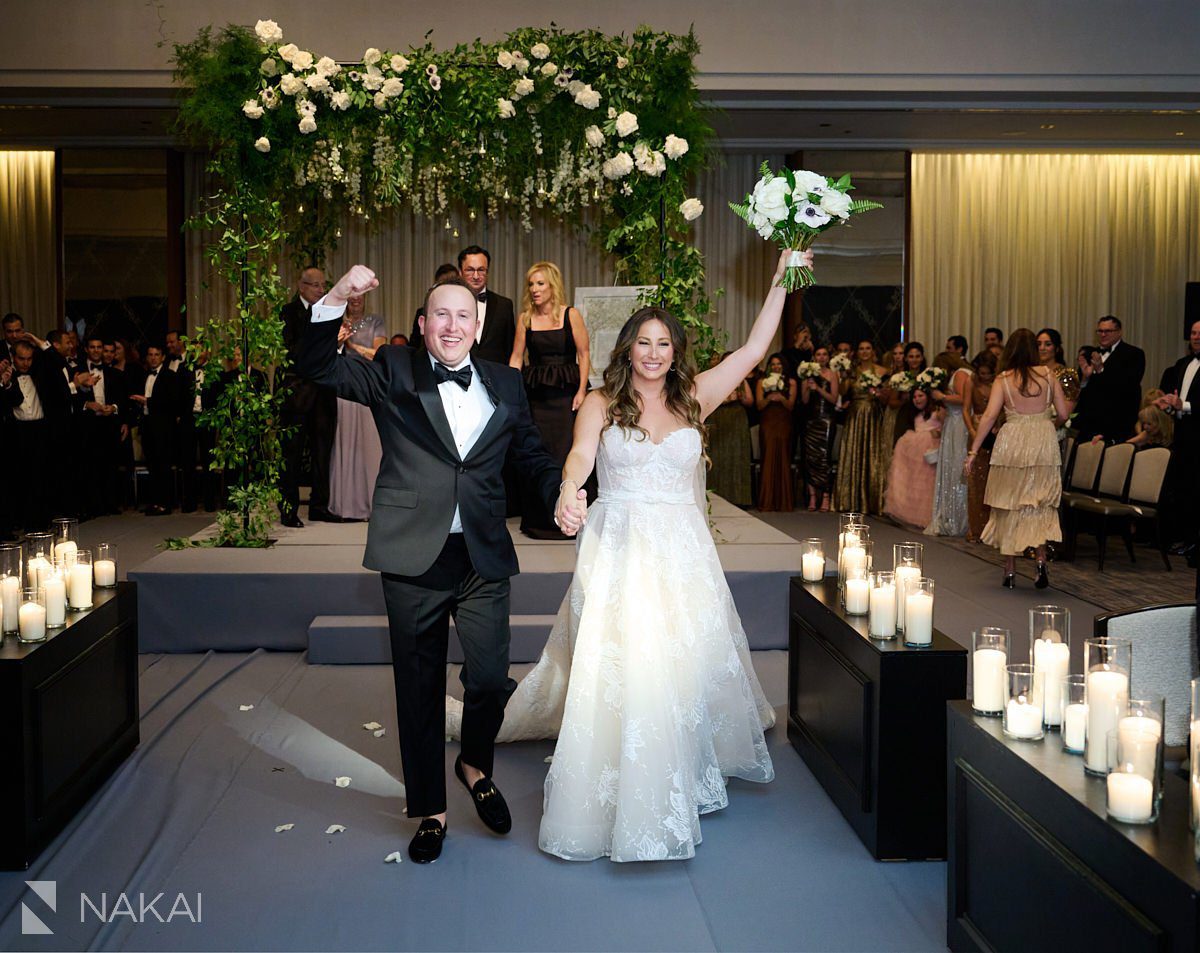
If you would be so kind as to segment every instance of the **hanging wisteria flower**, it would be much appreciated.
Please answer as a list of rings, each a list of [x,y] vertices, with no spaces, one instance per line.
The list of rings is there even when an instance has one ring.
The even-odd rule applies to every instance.
[[[644,142],[639,142],[634,146],[633,155],[637,169],[644,174],[656,177],[666,171],[666,161],[662,153],[652,149]]]
[[[666,138],[664,148],[664,152],[669,159],[676,160],[688,152],[689,146],[687,140],[670,133]]]
[[[293,42],[279,47],[277,52],[280,58],[290,63],[293,57],[299,52],[299,48]]]
[[[350,95],[345,91],[334,91],[330,98],[332,107],[339,110],[344,111],[348,109],[351,103]]]
[[[679,207],[679,210],[686,221],[694,221],[704,212],[704,205],[695,197],[686,199]]]
[[[532,93],[534,89],[534,81],[527,77],[522,77],[516,81],[514,85],[513,94],[513,99],[519,99]]]
[[[384,81],[380,90],[386,98],[393,98],[400,95],[403,91],[404,87],[403,83],[399,78],[391,77]]]
[[[760,171],[760,179],[743,204],[730,203],[731,209],[765,238],[794,253],[786,266],[780,285],[788,292],[816,283],[811,268],[801,264],[800,252],[808,249],[823,232],[847,221],[851,215],[882,207],[879,203],[867,200],[851,201],[847,194],[853,187],[847,174],[836,180],[805,170],[796,171],[785,169],[776,175],[765,162]]]
[[[305,84],[311,91],[324,91],[329,89],[329,82],[326,77],[318,73],[313,73],[304,79]]]
[[[615,127],[618,135],[623,138],[628,136],[637,131],[639,127],[637,116],[629,111],[622,111],[616,118],[616,123]]]
[[[293,74],[289,72],[283,75],[280,79],[280,88],[285,95],[296,95],[305,89],[304,82]]]
[[[255,149],[262,153],[266,153],[270,152],[271,144],[268,138],[264,136],[257,139],[254,144]]]
[[[437,74],[438,68],[435,63],[432,62],[426,65],[425,71],[427,76],[431,77]]]
[[[410,64],[409,59],[400,54],[393,54],[390,59],[390,68],[397,74],[405,72]]]
[[[315,68],[320,75],[327,77],[331,77],[337,75],[341,70],[341,66],[329,56],[322,56],[316,63]]]
[[[313,67],[314,63],[314,59],[311,52],[301,50],[294,53],[290,61],[294,69],[303,70],[307,70]]]
[[[315,120],[311,115],[305,115],[298,124],[299,133],[306,134],[314,132],[317,127]]]
[[[268,57],[261,62],[260,67],[260,73],[267,77],[275,77],[278,73],[278,68],[277,61],[272,57]]]
[[[604,162],[602,168],[602,175],[611,180],[616,180],[624,177],[634,170],[634,160],[628,153],[622,151]]]
[[[540,71],[543,76],[554,76],[558,71],[557,65],[552,62],[546,62],[541,66]]]
[[[430,75],[428,79],[430,85],[434,91],[439,91],[442,84],[442,79],[436,72],[435,74]]]
[[[601,99],[600,94],[589,85],[585,85],[584,87],[574,94],[574,102],[582,107],[590,110],[598,107]]]
[[[588,145],[593,148],[600,148],[604,143],[605,139],[603,133],[597,125],[591,125],[585,131],[585,138]]]
[[[501,67],[507,70],[512,69],[516,61],[512,53],[502,49],[497,56],[497,64]]]
[[[258,100],[247,100],[243,105],[242,110],[245,115],[251,119],[260,119],[264,111]]]
[[[629,61],[626,57],[622,56],[618,56],[616,61],[616,65],[618,69],[623,69],[627,66]]]
[[[504,98],[497,99],[498,115],[503,119],[512,118],[516,112],[514,104],[511,100]]]
[[[388,100],[386,96],[381,91],[374,93],[373,103],[376,108],[381,110],[386,108]]]
[[[363,55],[362,62],[368,67],[380,62],[382,58],[382,54],[380,50],[375,48],[368,48]]]
[[[255,32],[259,39],[265,44],[279,43],[283,37],[283,32],[275,20],[258,20],[255,26]]]
[[[547,44],[539,42],[535,44],[531,47],[530,53],[535,59],[544,60],[550,55],[550,49]]]
[[[379,90],[382,86],[384,81],[384,77],[381,71],[375,66],[370,66],[367,73],[363,78],[362,83],[365,89],[369,91],[374,91]]]

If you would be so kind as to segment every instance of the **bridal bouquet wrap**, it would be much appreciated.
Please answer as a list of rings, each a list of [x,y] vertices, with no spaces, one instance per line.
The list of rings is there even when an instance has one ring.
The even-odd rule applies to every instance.
[[[796,372],[796,377],[801,380],[810,379],[820,377],[821,373],[821,368],[818,362],[812,361],[805,361],[798,364]]]
[[[842,377],[848,376],[852,367],[852,362],[851,357],[847,354],[838,353],[831,358],[829,366]]]
[[[852,215],[883,207],[880,203],[867,200],[852,200],[847,193],[853,188],[848,174],[836,180],[809,171],[784,169],[775,174],[768,163],[764,163],[760,171],[761,177],[743,204],[730,203],[730,208],[765,239],[775,242],[780,248],[795,250],[780,283],[787,293],[816,284],[812,269],[799,264],[799,251],[808,250],[822,233],[847,222]]]

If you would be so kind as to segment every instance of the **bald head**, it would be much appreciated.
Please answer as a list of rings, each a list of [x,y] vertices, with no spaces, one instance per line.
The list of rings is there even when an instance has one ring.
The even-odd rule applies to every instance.
[[[301,272],[298,284],[298,293],[309,305],[314,304],[326,294],[326,285],[324,272],[319,268],[311,267],[305,269]]]

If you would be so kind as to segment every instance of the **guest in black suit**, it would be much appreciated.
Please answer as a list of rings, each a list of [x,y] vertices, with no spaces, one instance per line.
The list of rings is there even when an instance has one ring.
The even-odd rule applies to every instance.
[[[0,322],[3,332],[3,340],[0,344],[0,360],[6,360],[11,367],[15,362],[14,346],[20,341],[24,339],[24,325],[22,316],[14,312],[9,312],[4,315]]]
[[[1145,369],[1145,352],[1123,340],[1122,324],[1117,317],[1109,315],[1101,318],[1096,326],[1099,343],[1100,363],[1088,379],[1087,388],[1091,391],[1086,401],[1088,413],[1080,432],[1081,440],[1101,436],[1108,442],[1123,442],[1133,435],[1142,397],[1141,384]]]
[[[404,341],[398,342],[395,338],[405,336],[400,334],[394,335],[390,343],[419,348],[424,347],[421,329],[421,319],[425,313],[424,304],[415,311],[411,333]],[[446,263],[439,266],[435,272],[433,284],[437,285],[451,278],[457,279],[461,277],[458,267],[451,263]]]
[[[1197,480],[1200,475],[1200,429],[1197,425],[1197,414],[1200,410],[1200,320],[1192,324],[1189,334],[1189,353],[1175,363],[1171,371],[1166,394],[1156,401],[1156,406],[1175,415],[1175,431],[1164,489],[1170,519],[1164,523],[1172,528],[1176,544],[1171,551],[1188,556],[1189,564],[1196,563],[1198,535],[1200,531],[1200,495],[1197,491]]]
[[[549,509],[555,508],[562,472],[543,448],[530,415],[520,372],[470,354],[478,322],[474,290],[462,281],[445,282],[429,291],[423,323],[426,350],[381,346],[373,361],[339,360],[335,344],[347,298],[368,292],[378,284],[371,270],[356,265],[313,310],[313,323],[300,358],[301,373],[335,389],[341,397],[371,406],[384,451],[374,495],[364,565],[381,573],[388,612],[408,815],[424,819],[408,850],[412,859],[423,864],[439,856],[445,834],[445,672],[449,616],[453,612],[466,659],[462,676],[465,691],[461,754],[454,773],[469,790],[481,819],[493,831],[506,834],[512,824],[505,802],[491,779],[494,741],[515,683],[508,676],[510,578],[519,570],[506,524],[502,465],[510,455],[526,481],[538,487]],[[567,531],[577,530],[583,513],[574,500],[559,514]]]
[[[167,357],[166,366],[176,377],[178,403],[176,424],[172,436],[172,461],[180,476],[181,512],[187,513],[195,512],[197,505],[197,430],[195,421],[197,394],[197,372],[186,363],[185,357],[186,345],[178,331],[168,331],[166,338]]]
[[[142,393],[131,395],[131,400],[140,406],[141,414],[139,426],[145,462],[149,472],[149,503],[143,512],[149,516],[168,515],[171,511],[171,437],[175,422],[179,400],[176,376],[165,365],[165,347],[153,343],[146,350],[147,373]]]
[[[80,370],[92,375],[93,382],[88,386],[79,387],[76,402],[79,419],[79,439],[83,454],[84,483],[83,490],[83,507],[85,516],[96,516],[119,512],[119,468],[121,443],[128,439],[129,429],[122,412],[127,404],[122,372],[103,363],[103,339],[92,334],[85,342],[86,363]]]
[[[479,325],[476,335],[476,343],[471,350],[472,356],[498,363],[507,363],[512,353],[515,336],[515,312],[512,300],[488,289],[487,285],[490,266],[490,252],[477,245],[471,245],[461,251],[458,257],[458,266],[463,279],[478,299]]]
[[[326,285],[323,270],[310,266],[301,273],[296,295],[282,310],[283,334],[290,365],[276,385],[288,388],[280,413],[281,426],[294,429],[283,441],[283,466],[281,472],[281,522],[286,526],[300,528],[303,524],[298,517],[300,476],[305,445],[310,444],[311,474],[311,490],[309,502],[309,520],[341,522],[340,518],[329,511],[329,470],[336,428],[336,395],[333,389],[319,384],[297,371],[301,343],[309,323],[312,304],[324,297]]]

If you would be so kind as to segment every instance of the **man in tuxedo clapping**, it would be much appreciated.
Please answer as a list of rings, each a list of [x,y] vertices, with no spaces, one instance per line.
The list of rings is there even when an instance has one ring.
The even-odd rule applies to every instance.
[[[1095,390],[1089,396],[1089,406],[1097,433],[1080,433],[1083,440],[1102,435],[1108,442],[1123,442],[1133,435],[1141,400],[1141,384],[1146,364],[1144,351],[1124,341],[1122,324],[1119,318],[1109,315],[1098,320],[1096,333],[1099,344],[1100,364],[1090,376],[1087,387]]]
[[[1196,414],[1200,407],[1200,319],[1190,326],[1188,354],[1179,360],[1165,377],[1169,377],[1167,393],[1156,401],[1157,407],[1175,415],[1175,428],[1170,461],[1164,488],[1169,520],[1163,524],[1171,526],[1175,540],[1172,552],[1188,556],[1190,566],[1196,564],[1198,534],[1200,530],[1200,497],[1196,490],[1197,477],[1200,472],[1200,430],[1197,426]]]

